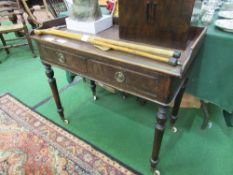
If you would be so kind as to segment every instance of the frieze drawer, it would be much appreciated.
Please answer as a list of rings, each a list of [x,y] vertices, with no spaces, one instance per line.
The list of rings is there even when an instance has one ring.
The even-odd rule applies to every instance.
[[[166,97],[163,96],[164,92],[168,90],[168,86],[169,81],[166,77],[159,74],[154,74],[153,72],[153,76],[149,74],[140,73],[140,69],[139,68],[138,72],[117,66],[112,65],[98,61],[94,60],[88,60],[87,66],[88,70],[88,74],[95,79],[105,83],[110,84],[120,89],[129,91],[134,93],[135,94],[140,94],[148,98],[152,98],[152,99],[165,101]]]
[[[59,48],[55,49],[54,47],[50,47],[42,45],[40,45],[40,51],[41,59],[47,62],[55,64],[59,66],[65,67],[75,72],[79,73],[83,73],[87,72],[86,63],[87,58],[81,55],[76,55],[71,52],[70,52],[67,50],[62,50],[62,52]]]

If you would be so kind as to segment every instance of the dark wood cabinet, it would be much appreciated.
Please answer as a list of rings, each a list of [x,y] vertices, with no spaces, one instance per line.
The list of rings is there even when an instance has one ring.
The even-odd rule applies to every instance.
[[[177,49],[185,49],[187,43],[190,27],[190,23],[194,4],[195,0],[119,0],[119,24],[120,38],[124,39],[143,42],[146,43],[157,44],[161,46],[169,47]]]

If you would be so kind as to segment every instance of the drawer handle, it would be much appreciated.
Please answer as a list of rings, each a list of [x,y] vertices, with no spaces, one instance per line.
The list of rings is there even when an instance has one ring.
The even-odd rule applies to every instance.
[[[64,54],[60,53],[61,52],[56,52],[57,58],[59,62],[60,63],[65,64],[66,62],[66,58],[65,60]]]
[[[116,72],[114,76],[115,80],[120,83],[123,83],[125,80],[125,76],[123,72],[119,71],[120,72]]]

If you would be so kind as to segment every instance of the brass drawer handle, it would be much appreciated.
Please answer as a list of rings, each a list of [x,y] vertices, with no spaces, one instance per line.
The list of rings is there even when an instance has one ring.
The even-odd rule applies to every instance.
[[[66,59],[63,53],[57,52],[56,53],[57,58],[59,62],[60,63],[65,64],[66,63]]]
[[[125,80],[125,76],[123,72],[119,71],[120,72],[116,72],[114,76],[115,80],[120,83],[123,83]]]

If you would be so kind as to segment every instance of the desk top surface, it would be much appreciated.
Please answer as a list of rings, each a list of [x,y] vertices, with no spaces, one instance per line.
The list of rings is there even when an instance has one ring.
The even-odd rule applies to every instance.
[[[182,55],[181,56],[180,61],[182,65],[172,66],[168,64],[135,55],[123,52],[112,50],[107,51],[103,51],[90,44],[83,42],[60,37],[51,35],[43,35],[39,36],[33,35],[32,38],[36,40],[40,43],[46,44],[46,43],[50,44],[59,45],[63,47],[69,48],[73,50],[78,53],[79,52],[100,57],[117,61],[132,65],[141,67],[173,76],[178,77],[182,77],[189,65],[193,58],[192,58],[196,53],[198,49],[204,34],[205,30],[198,28],[194,33],[189,41],[187,45],[187,49],[182,51]],[[117,25],[116,25],[96,35],[108,39],[126,41],[119,38],[119,30]],[[41,26],[43,29],[48,28],[47,26],[51,27],[51,22],[50,25]],[[66,28],[62,28],[59,30],[63,30],[71,32],[78,33],[76,32],[67,30]],[[135,43],[128,41],[126,42]],[[152,45],[149,46],[153,47]]]

